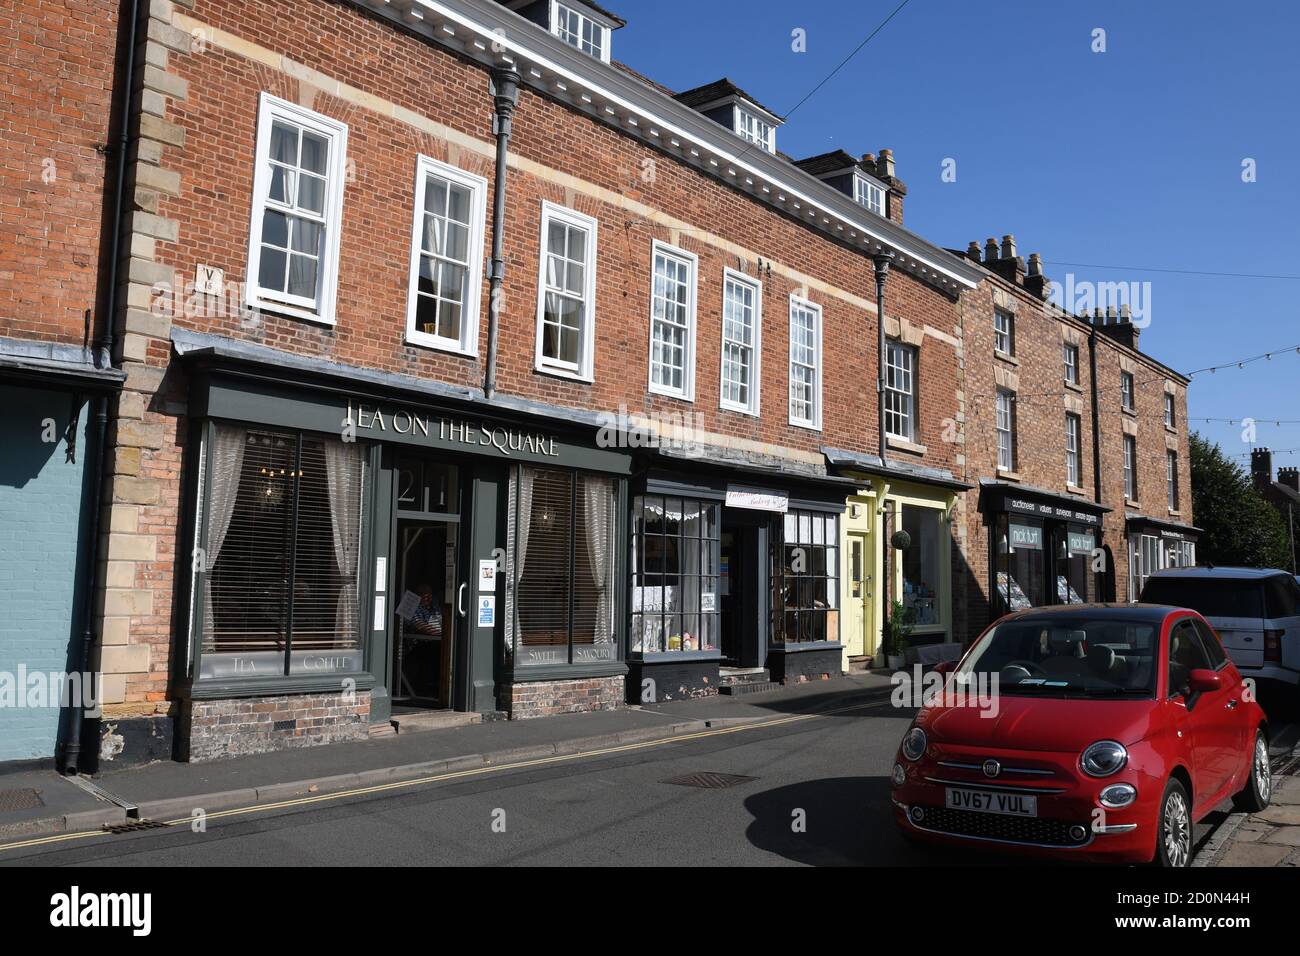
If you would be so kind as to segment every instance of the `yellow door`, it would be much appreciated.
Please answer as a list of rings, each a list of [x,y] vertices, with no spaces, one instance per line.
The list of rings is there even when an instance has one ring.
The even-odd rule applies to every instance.
[[[847,536],[846,575],[844,591],[844,638],[849,656],[862,656],[872,652],[873,644],[872,636],[871,587],[869,537],[866,533],[849,532]]]

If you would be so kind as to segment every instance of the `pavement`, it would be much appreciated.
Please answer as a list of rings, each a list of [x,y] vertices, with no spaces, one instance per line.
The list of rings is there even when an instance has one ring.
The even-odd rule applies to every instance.
[[[1274,789],[1268,808],[1255,814],[1233,813],[1223,825],[1215,846],[1207,851],[1203,865],[1218,867],[1300,867],[1300,775],[1300,758],[1292,757],[1274,763]]]
[[[21,769],[0,775],[0,842],[44,834],[70,833],[123,825],[133,820],[166,820],[239,807],[262,806],[311,795],[389,785],[444,774],[472,773],[479,769],[684,737],[707,731],[848,706],[888,696],[891,687],[887,674],[854,674],[830,680],[793,685],[764,694],[677,701],[605,712],[566,715],[523,721],[494,721],[342,744],[239,757],[198,764],[160,762],[141,767],[103,772],[94,778],[66,778],[47,768]]]

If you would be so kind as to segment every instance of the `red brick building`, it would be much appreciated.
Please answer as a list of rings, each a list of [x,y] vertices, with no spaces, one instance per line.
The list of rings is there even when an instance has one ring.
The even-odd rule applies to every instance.
[[[290,0],[276,4],[148,0],[127,42],[89,31],[103,65],[114,41],[136,50],[131,80],[113,83],[130,119],[116,300],[110,300],[112,363],[96,373],[124,384],[109,406],[93,622],[93,661],[104,677],[101,753],[198,759],[364,737],[428,707],[527,717],[712,693],[728,681],[819,678],[878,652],[887,599],[910,610],[916,644],[960,644],[981,627],[994,593],[984,479],[1005,499],[1045,489],[1097,517],[1092,542],[1126,556],[1128,527],[1104,459],[1096,495],[1089,342],[1107,384],[1125,369],[1166,376],[1175,396],[1175,431],[1164,433],[1145,391],[1134,413],[1099,414],[1103,446],[1136,429],[1144,451],[1165,433],[1185,444],[1183,380],[1102,329],[1047,309],[1044,282],[1002,254],[972,258],[936,247],[903,226],[904,186],[889,150],[857,157],[839,151],[795,161],[779,151],[781,118],[728,79],[677,94],[622,66],[612,54],[622,19],[583,0]],[[14,271],[0,295],[40,305],[0,313],[0,332],[78,342],[67,278],[55,272],[46,291]],[[1022,392],[1011,466],[997,471],[996,390]],[[1079,489],[1064,487],[1064,412],[1080,415]],[[995,309],[1012,311],[1022,333],[1015,356],[994,355]],[[15,257],[53,254],[39,237],[74,229],[70,198],[54,230],[29,229]],[[1060,341],[1079,345],[1079,388],[1062,386]],[[1157,473],[1141,458],[1136,493],[1152,509]],[[1034,418],[1027,398],[1055,390],[1055,413]],[[76,126],[48,130],[59,150],[75,148]],[[887,562],[885,542],[897,530],[914,542]],[[110,262],[89,266],[79,281],[108,281]],[[1170,528],[1191,517],[1183,504],[1158,518]],[[878,393],[881,326],[887,371]]]
[[[965,497],[964,550],[969,635],[974,636],[987,621],[1017,607],[1083,601],[1134,601],[1151,570],[1194,563],[1196,530],[1192,523],[1186,392],[1188,379],[1138,350],[1139,326],[1114,308],[1074,316],[1046,300],[1053,290],[1036,253],[1025,262],[1010,235],[969,245],[965,255],[988,271],[978,291],[963,297],[963,327],[968,348],[963,387],[968,409],[965,478],[979,488]]]

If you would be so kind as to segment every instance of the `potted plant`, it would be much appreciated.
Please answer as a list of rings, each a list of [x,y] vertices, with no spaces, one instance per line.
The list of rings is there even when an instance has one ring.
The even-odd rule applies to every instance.
[[[913,609],[906,607],[902,602],[895,600],[891,602],[891,611],[888,623],[889,627],[890,644],[887,662],[890,669],[897,670],[904,666],[908,639],[914,628],[915,616]]]

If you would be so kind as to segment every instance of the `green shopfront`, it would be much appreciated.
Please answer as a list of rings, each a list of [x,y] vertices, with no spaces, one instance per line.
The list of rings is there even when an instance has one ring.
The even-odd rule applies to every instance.
[[[548,416],[542,406],[494,406],[468,395],[423,393],[418,382],[369,382],[365,376],[287,373],[263,361],[233,360],[201,349],[190,357],[190,443],[187,476],[188,571],[173,679],[181,703],[178,733],[180,756],[192,760],[359,738],[389,729],[391,720],[426,711],[451,710],[517,718],[623,705],[625,680],[628,454],[596,446],[596,428]]]

